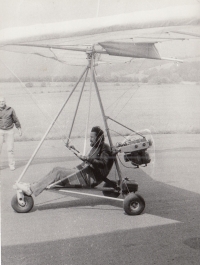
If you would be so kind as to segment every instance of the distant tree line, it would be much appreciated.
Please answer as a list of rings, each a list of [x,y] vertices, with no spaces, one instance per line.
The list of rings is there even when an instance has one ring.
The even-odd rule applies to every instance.
[[[134,77],[126,76],[125,73],[126,68],[123,73],[116,72],[111,70],[112,71],[105,71],[105,70],[96,77],[98,82],[133,82],[138,83],[138,82],[154,84],[169,83],[178,83],[182,81],[200,82],[200,62],[196,61],[198,62],[182,63],[177,65],[175,64],[170,67],[166,68],[162,67],[155,67],[140,71],[140,75],[135,73]],[[26,85],[30,87],[33,82],[41,82],[41,86],[43,87],[47,86],[45,82],[76,82],[78,77],[74,75],[72,76],[63,75],[61,76],[57,76],[51,77],[53,76],[39,77],[21,77],[21,81],[28,84]],[[0,78],[0,82],[19,82],[13,76],[9,78]],[[89,77],[87,77],[87,81],[89,81]]]
[[[143,71],[144,78],[141,78],[141,82],[148,83],[158,83],[156,84],[163,83],[178,83],[182,81],[200,82],[200,62],[193,62],[191,63],[184,63],[176,65],[172,65],[171,67],[167,68],[159,68],[161,69],[154,68]]]

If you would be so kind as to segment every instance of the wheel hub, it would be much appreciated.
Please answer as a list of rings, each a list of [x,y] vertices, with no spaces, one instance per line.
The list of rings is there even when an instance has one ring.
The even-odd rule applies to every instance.
[[[130,206],[131,210],[134,211],[138,209],[139,207],[139,203],[135,201],[131,203]]]

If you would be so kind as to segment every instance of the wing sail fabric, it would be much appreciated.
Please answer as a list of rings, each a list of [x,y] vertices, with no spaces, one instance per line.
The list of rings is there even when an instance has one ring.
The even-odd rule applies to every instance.
[[[157,59],[161,59],[161,58],[154,44],[155,43],[140,43],[122,42],[118,42],[114,41],[116,42],[109,42],[99,43],[107,52],[109,55],[120,56],[129,57],[142,58]]]
[[[74,37],[109,33],[142,29],[145,29],[171,27],[189,25],[198,25],[200,22],[200,5],[199,5],[188,6],[190,5],[175,7],[169,7],[169,8],[137,12],[107,17],[103,17],[86,19],[70,21],[58,23],[36,25],[20,28],[5,29],[0,31],[0,45],[4,45],[46,40],[58,39]]]

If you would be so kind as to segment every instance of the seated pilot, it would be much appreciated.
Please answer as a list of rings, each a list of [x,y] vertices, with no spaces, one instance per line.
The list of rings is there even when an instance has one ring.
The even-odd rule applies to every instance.
[[[21,190],[29,196],[33,194],[37,196],[51,184],[57,182],[63,187],[71,185],[78,185],[94,187],[98,185],[103,181],[107,183],[111,187],[118,189],[116,182],[108,179],[107,177],[113,165],[114,159],[110,146],[104,142],[104,133],[100,127],[96,126],[92,128],[90,135],[90,146],[92,147],[88,156],[85,156],[77,154],[80,159],[84,161],[81,165],[77,166],[78,171],[74,172],[74,170],[61,167],[56,167],[40,180],[37,182],[31,184],[27,183],[16,183],[17,188]]]

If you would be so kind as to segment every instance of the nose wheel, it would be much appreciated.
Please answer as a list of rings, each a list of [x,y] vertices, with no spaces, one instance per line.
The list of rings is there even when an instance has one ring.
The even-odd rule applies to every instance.
[[[28,196],[24,194],[23,195],[21,194],[18,194],[14,195],[11,201],[11,205],[14,210],[15,211],[19,213],[26,213],[30,211],[33,207],[34,205],[34,201],[32,197],[33,196]]]

